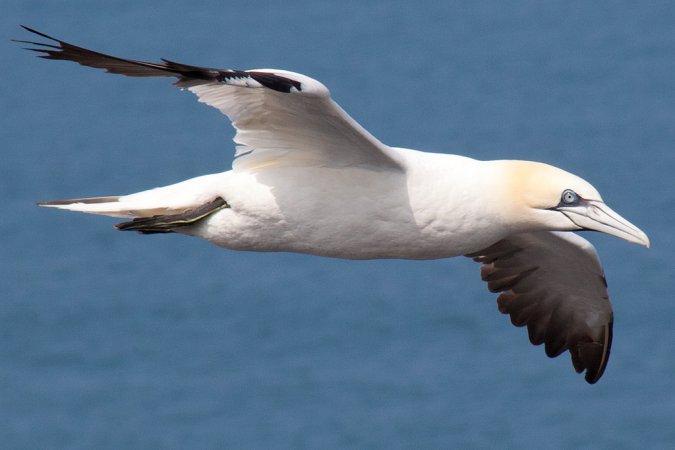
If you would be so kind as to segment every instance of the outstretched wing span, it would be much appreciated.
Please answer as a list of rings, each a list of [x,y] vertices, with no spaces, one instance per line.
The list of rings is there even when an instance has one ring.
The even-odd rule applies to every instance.
[[[16,41],[32,45],[28,50],[39,52],[42,58],[73,61],[85,66],[104,69],[108,72],[135,77],[177,77],[176,86],[188,89],[197,95],[200,101],[216,108],[228,116],[236,130],[235,141],[238,145],[234,166],[235,170],[253,170],[273,166],[325,166],[330,167],[365,166],[380,170],[400,170],[395,151],[383,144],[364,129],[333,101],[327,88],[313,78],[287,71],[266,69],[245,71],[209,68],[187,65],[163,59],[158,63],[119,58],[73,45],[22,25],[26,30],[53,42]]]

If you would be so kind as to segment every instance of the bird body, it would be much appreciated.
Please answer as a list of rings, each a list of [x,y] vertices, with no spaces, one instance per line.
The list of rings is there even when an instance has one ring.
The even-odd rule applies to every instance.
[[[366,168],[296,167],[269,167],[254,173],[233,171],[220,174],[219,195],[226,199],[230,207],[219,211],[185,232],[202,237],[220,246],[241,250],[288,251],[351,259],[396,258],[415,259],[432,259],[461,255],[484,247],[484,243],[497,241],[506,231],[488,223],[500,220],[492,212],[494,202],[489,199],[483,203],[475,194],[480,181],[466,175],[467,168],[480,166],[487,172],[490,168],[468,158],[426,154],[407,150],[399,150],[406,164],[406,170],[377,170]],[[435,179],[436,183],[423,183],[423,179]],[[447,169],[441,178],[436,176],[442,169]]]
[[[81,48],[25,27],[54,43],[27,42],[44,58],[69,60],[110,72],[138,77],[175,77],[177,86],[195,93],[200,101],[225,113],[237,131],[235,141],[238,145],[232,170],[128,195],[42,202],[43,206],[131,219],[116,226],[120,229],[151,233],[177,232],[200,237],[229,250],[286,251],[349,259],[401,258],[406,259],[432,259],[466,255],[483,264],[481,274],[492,292],[502,292],[498,299],[499,311],[510,315],[514,325],[527,326],[531,343],[544,344],[547,355],[553,357],[569,349],[576,372],[586,371],[586,381],[594,384],[605,371],[611,344],[613,317],[603,272],[594,248],[588,241],[567,231],[596,230],[648,246],[649,240],[643,232],[609,208],[591,183],[561,169],[539,162],[506,160],[480,161],[463,156],[431,153],[387,146],[372,136],[335,103],[325,85],[302,74],[270,69],[243,71],[192,66],[165,60],[155,63],[119,58]]]
[[[115,198],[114,202],[56,205],[64,209],[122,217],[149,216],[196,207],[216,197],[226,199],[228,206],[187,227],[181,227],[175,231],[203,238],[219,246],[236,250],[285,251],[349,259],[434,259],[458,256],[477,251],[513,233],[533,230],[533,225],[527,221],[518,224],[512,217],[525,217],[503,206],[513,203],[504,198],[512,191],[500,189],[513,161],[480,161],[456,155],[437,154],[398,148],[402,169],[382,170],[365,167],[349,168],[268,166],[252,172],[234,170],[195,178],[176,184]],[[546,166],[523,161],[516,165]]]

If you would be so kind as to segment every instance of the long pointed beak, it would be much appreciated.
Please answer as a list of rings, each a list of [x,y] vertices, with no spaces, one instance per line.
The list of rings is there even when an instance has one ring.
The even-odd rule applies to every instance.
[[[645,233],[615,212],[604,203],[600,201],[595,201],[587,200],[582,204],[575,206],[562,206],[557,209],[563,213],[575,224],[583,229],[597,231],[616,236],[630,242],[642,245],[648,248],[650,244],[649,239]]]

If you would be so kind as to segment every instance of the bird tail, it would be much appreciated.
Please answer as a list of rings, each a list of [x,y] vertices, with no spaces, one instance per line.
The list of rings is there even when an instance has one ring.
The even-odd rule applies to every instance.
[[[109,196],[38,202],[38,206],[123,218],[128,218],[132,220],[117,224],[116,228],[120,230],[137,231],[146,234],[172,232],[179,228],[194,224],[217,211],[230,207],[227,203],[217,192],[215,183],[219,174],[195,178],[172,185],[123,196]]]
[[[133,217],[138,213],[142,215],[143,211],[135,211],[131,209],[125,203],[120,201],[121,196],[109,196],[105,197],[97,197],[59,200],[36,202],[37,206],[83,212],[93,214],[105,215],[113,217]],[[152,214],[152,211],[146,210],[145,214]]]

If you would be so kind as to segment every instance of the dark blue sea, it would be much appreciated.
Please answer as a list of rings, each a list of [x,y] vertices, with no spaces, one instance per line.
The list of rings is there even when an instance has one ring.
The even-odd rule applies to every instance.
[[[668,1],[318,1],[280,2],[129,0],[91,1],[3,0],[0,18],[0,145],[0,447],[10,449],[229,448],[234,449],[675,448],[675,3]],[[488,159],[528,159],[554,164],[590,180],[614,209],[649,233],[653,248],[646,249],[612,237],[588,233],[604,264],[615,312],[614,345],[606,375],[593,387],[573,371],[568,353],[552,360],[528,342],[526,330],[513,327],[479,278],[479,266],[466,258],[431,261],[346,261],[301,255],[233,252],[181,235],[142,235],[114,231],[114,219],[37,208],[34,201],[128,193],[230,168],[233,156],[232,129],[224,116],[160,79],[129,79],[63,62],[41,60],[9,40],[31,38],[18,24],[22,23],[93,49],[137,59],[168,58],[190,64],[241,69],[272,67],[298,71],[323,81],[343,108],[386,144]]]

